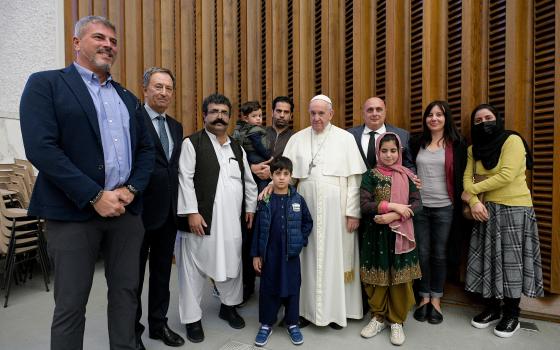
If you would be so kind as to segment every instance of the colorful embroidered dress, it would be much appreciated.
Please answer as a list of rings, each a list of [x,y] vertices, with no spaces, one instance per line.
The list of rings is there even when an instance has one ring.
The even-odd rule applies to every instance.
[[[391,176],[384,175],[374,168],[363,175],[360,192],[360,204],[362,214],[360,256],[360,271],[361,281],[367,284],[382,286],[389,286],[408,282],[421,277],[421,273],[418,261],[417,249],[415,249],[407,253],[395,254],[395,247],[396,233],[392,231],[388,225],[376,224],[373,219],[377,214],[380,202],[385,201],[390,202],[391,192]],[[416,213],[422,210],[420,195],[415,185],[409,179],[409,193],[411,209]]]

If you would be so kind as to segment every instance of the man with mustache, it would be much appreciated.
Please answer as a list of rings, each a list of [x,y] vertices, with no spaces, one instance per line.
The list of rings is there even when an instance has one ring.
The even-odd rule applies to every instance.
[[[76,22],[72,46],[77,55],[75,61],[64,69],[40,72],[31,75],[22,94],[20,105],[20,118],[22,134],[27,157],[39,171],[28,212],[32,215],[46,219],[48,234],[48,252],[54,264],[54,294],[55,306],[51,330],[51,350],[82,349],[86,308],[98,256],[103,255],[108,292],[107,316],[109,321],[109,345],[111,349],[136,349],[136,341],[134,325],[137,305],[138,261],[144,230],[140,216],[142,208],[142,193],[148,183],[154,160],[153,148],[136,97],[113,80],[110,71],[118,51],[115,26],[104,17],[88,16]]]
[[[171,103],[175,87],[175,79],[170,69],[155,67],[146,69],[143,78],[144,104],[141,109],[147,129],[155,146],[155,162],[148,186],[144,192],[144,209],[142,217],[146,231],[140,255],[140,280],[138,292],[138,305],[136,321],[136,327],[138,350],[144,349],[141,337],[145,327],[140,323],[142,312],[141,297],[146,264],[149,256],[149,283],[148,306],[147,312],[150,338],[162,340],[166,345],[176,347],[184,344],[183,338],[170,329],[167,324],[167,314],[170,298],[169,285],[173,254],[173,250],[177,229],[176,221],[178,182],[178,163],[183,135],[182,125],[170,116],[166,112]]]
[[[188,227],[179,227],[179,236],[176,241],[175,252],[179,281],[179,310],[181,322],[185,324],[187,337],[191,342],[200,342],[205,339],[201,321],[202,315],[201,305],[202,292],[208,278],[213,278],[221,301],[219,317],[227,321],[232,328],[240,329],[245,326],[244,319],[237,313],[235,305],[241,304],[243,297],[242,264],[241,260],[242,240],[242,224],[251,229],[257,198],[257,186],[252,176],[246,154],[240,145],[226,134],[231,114],[231,102],[222,94],[212,94],[204,99],[202,107],[205,128],[184,139],[179,162],[179,192],[177,214],[188,219]]]

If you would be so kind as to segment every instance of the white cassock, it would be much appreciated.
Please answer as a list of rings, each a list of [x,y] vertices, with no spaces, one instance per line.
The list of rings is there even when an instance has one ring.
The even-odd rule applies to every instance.
[[[294,165],[293,177],[299,179],[298,192],[304,197],[314,221],[313,231],[309,237],[308,245],[301,254],[302,281],[300,293],[300,315],[319,326],[325,326],[332,322],[344,327],[347,323],[346,318],[362,319],[363,315],[359,270],[358,232],[349,233],[346,228],[346,216],[360,218],[359,191],[362,175],[366,169],[353,136],[348,132],[330,124],[319,135],[309,127],[293,135],[288,142],[283,155],[291,159]]]
[[[203,290],[208,277],[213,279],[220,294],[221,302],[227,305],[236,305],[242,302],[242,280],[241,257],[242,238],[240,216],[243,199],[243,190],[239,166],[232,149],[230,139],[221,145],[214,134],[205,131],[210,138],[220,166],[219,174],[213,208],[210,235],[199,236],[195,234],[179,231],[176,239],[175,252],[179,283],[179,311],[181,323],[192,323],[201,319],[202,313],[200,306]],[[193,180],[196,163],[196,152],[191,141],[187,138],[183,142],[179,163],[179,191],[177,211],[179,215],[198,213],[198,207]],[[245,152],[243,152],[246,212],[255,212],[257,199],[257,186],[252,176]]]

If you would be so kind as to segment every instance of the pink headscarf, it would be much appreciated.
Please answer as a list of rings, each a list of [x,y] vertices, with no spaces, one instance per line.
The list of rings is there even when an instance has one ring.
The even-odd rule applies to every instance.
[[[409,178],[412,179],[414,175],[412,171],[402,165],[402,144],[398,135],[390,131],[380,135],[376,141],[376,149],[377,163],[376,168],[385,175],[390,175],[392,180],[390,202],[409,205]],[[396,233],[395,250],[395,254],[403,254],[411,251],[416,247],[412,218],[406,219],[402,218],[389,224],[392,231]],[[381,141],[385,135],[394,135],[398,141],[399,146],[399,155],[397,160],[392,166],[387,166],[381,163],[380,147]]]

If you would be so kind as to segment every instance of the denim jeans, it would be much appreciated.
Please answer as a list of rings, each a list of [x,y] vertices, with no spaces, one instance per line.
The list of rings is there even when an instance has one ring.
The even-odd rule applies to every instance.
[[[446,277],[447,269],[447,244],[450,233],[453,217],[453,205],[437,208],[423,207],[422,211],[414,216],[414,227],[422,277],[418,284],[419,288],[419,296],[426,297],[442,298],[443,294],[443,289]]]

